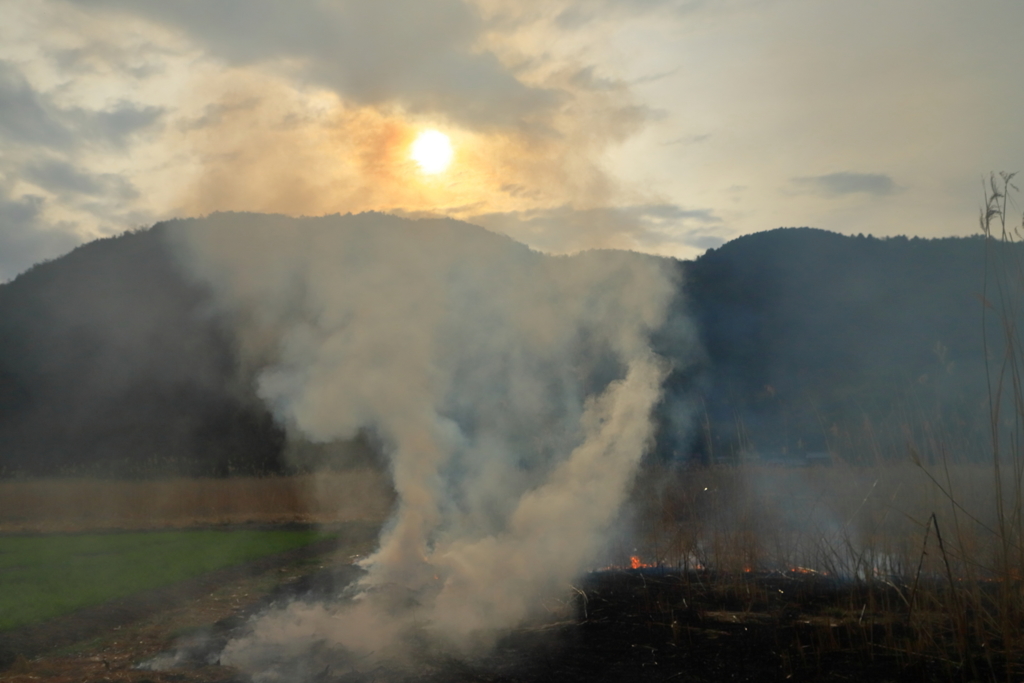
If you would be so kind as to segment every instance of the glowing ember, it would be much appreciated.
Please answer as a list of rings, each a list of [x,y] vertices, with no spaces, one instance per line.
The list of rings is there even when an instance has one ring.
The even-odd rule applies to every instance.
[[[827,575],[827,572],[819,572],[813,569],[802,567],[796,566],[789,569],[790,573],[805,574],[818,574]]]

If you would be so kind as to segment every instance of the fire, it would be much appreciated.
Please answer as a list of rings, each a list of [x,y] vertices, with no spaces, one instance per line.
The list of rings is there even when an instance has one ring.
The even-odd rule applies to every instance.
[[[646,563],[637,555],[629,556],[629,560],[628,564],[614,564],[599,568],[594,571],[621,571],[627,569],[635,570],[649,568],[657,568],[659,565],[655,563]]]
[[[790,573],[804,574],[823,575],[827,575],[827,572],[819,572],[816,570],[804,567],[794,566],[789,568]]]
[[[636,569],[647,568],[653,567],[653,565],[642,562],[641,558],[635,555],[630,557],[630,568],[636,570]]]

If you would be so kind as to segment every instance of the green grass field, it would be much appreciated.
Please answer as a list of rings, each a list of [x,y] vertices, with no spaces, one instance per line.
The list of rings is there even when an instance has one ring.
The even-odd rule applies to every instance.
[[[187,579],[210,571],[310,544],[328,536],[318,531],[235,531],[196,530],[129,533],[24,536],[0,536],[0,631],[37,622],[82,608]]]

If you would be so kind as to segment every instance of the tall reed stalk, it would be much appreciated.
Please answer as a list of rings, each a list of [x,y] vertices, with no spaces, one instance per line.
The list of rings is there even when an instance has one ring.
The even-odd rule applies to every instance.
[[[998,618],[1003,644],[1008,652],[1021,649],[1020,622],[1024,612],[1022,581],[1024,570],[1024,455],[1024,344],[1020,331],[1021,316],[1024,311],[1024,263],[1021,259],[1022,228],[1009,224],[1009,210],[1013,202],[1012,194],[1020,191],[1013,182],[1016,173],[991,174],[983,188],[985,203],[979,217],[979,225],[986,238],[986,264],[983,297],[983,326],[986,371],[988,386],[992,458],[999,551],[996,561],[1000,578]],[[992,338],[989,321],[989,315],[994,315],[999,332]]]

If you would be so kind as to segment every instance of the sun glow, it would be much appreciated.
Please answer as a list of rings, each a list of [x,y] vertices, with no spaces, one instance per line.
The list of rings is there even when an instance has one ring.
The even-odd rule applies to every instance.
[[[436,174],[445,171],[452,161],[453,151],[449,137],[441,132],[434,130],[428,130],[421,133],[412,144],[410,156],[419,166],[422,172],[428,174]]]

